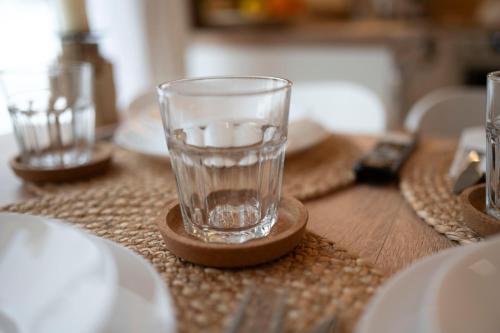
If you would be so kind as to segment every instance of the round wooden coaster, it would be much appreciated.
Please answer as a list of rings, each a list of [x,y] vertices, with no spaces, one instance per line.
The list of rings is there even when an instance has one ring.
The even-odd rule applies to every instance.
[[[87,163],[81,165],[68,167],[61,167],[50,169],[39,169],[28,166],[22,163],[20,156],[14,157],[10,162],[10,166],[16,175],[26,181],[39,183],[46,182],[65,182],[78,180],[96,175],[102,173],[107,170],[111,163],[112,157],[111,145],[100,143],[102,144],[96,144],[92,156],[92,160]]]
[[[240,244],[207,243],[192,236],[186,232],[184,228],[179,204],[175,203],[167,207],[157,220],[160,230],[167,248],[175,255],[187,261],[202,265],[223,268],[233,268],[251,266],[267,262],[282,256],[295,248],[303,237],[308,218],[308,212],[301,202],[291,197],[282,197],[279,207],[278,220],[267,237],[256,239]]]
[[[480,184],[467,189],[460,195],[464,218],[464,223],[481,236],[486,236],[498,233],[500,232],[500,221],[488,215],[485,208],[485,184]]]

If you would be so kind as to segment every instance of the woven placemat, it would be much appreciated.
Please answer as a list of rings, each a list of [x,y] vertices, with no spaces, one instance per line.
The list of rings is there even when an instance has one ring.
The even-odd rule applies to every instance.
[[[345,186],[352,183],[355,178],[352,169],[354,163],[362,154],[361,149],[347,137],[332,135],[314,147],[295,154],[286,159],[283,186],[283,192],[302,200],[314,198]],[[166,189],[173,189],[175,185],[174,177],[168,160],[147,157],[115,146],[114,153],[114,164],[110,171],[104,175],[83,182],[60,184],[28,185],[28,189],[39,195],[44,194],[64,193],[75,190],[79,191],[83,188],[105,187],[112,183],[125,181],[132,181],[138,183],[162,182]]]
[[[251,285],[286,289],[288,294],[286,324],[286,332],[304,332],[327,315],[338,314],[342,327],[341,332],[350,332],[366,302],[383,280],[383,276],[363,260],[351,255],[325,239],[308,232],[301,244],[290,254],[271,263],[249,269],[231,270],[212,269],[187,263],[177,258],[167,250],[154,222],[158,214],[166,203],[176,198],[175,189],[163,182],[139,182],[131,177],[96,187],[83,186],[79,191],[74,190],[66,193],[42,196],[28,201],[3,207],[3,211],[35,214],[63,219],[85,229],[98,236],[110,239],[139,253],[151,262],[165,281],[173,297],[180,332],[220,332],[241,298],[245,287]]]
[[[447,149],[442,149],[435,151],[418,150],[408,161],[402,171],[400,184],[400,188],[403,195],[420,218],[433,227],[434,229],[448,238],[461,244],[465,244],[479,241],[480,237],[464,224],[461,206],[458,197],[452,191],[452,183],[447,174],[455,152],[454,146]]]
[[[347,137],[332,135],[321,143],[310,149],[295,154],[286,159],[283,187],[284,192],[297,198],[303,200],[309,199],[320,196],[348,185],[355,181],[355,175],[353,171],[354,164],[362,155],[362,150],[351,140]]]

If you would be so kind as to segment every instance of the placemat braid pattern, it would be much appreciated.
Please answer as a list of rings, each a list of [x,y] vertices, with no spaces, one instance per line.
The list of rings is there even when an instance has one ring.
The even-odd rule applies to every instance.
[[[448,238],[461,244],[465,244],[479,241],[480,237],[464,224],[462,212],[458,197],[452,191],[452,183],[447,174],[454,154],[454,150],[443,150],[433,152],[417,151],[405,165],[401,175],[400,188],[403,195],[416,212],[418,216],[440,233],[444,234]]]
[[[384,277],[363,260],[355,257],[319,236],[309,233],[293,253],[275,261],[252,269],[226,270],[207,268],[184,262],[173,255],[167,250],[154,222],[165,203],[176,198],[175,188],[165,186],[165,182],[150,182],[142,183],[130,179],[93,188],[85,187],[81,190],[55,195],[46,195],[24,202],[3,207],[4,211],[43,215],[64,219],[97,235],[110,239],[136,251],[151,262],[164,279],[173,297],[180,332],[220,332],[235,308],[246,286],[252,285],[286,289],[288,296],[286,323],[286,332],[303,332],[325,316],[338,313],[344,332],[351,331],[356,320],[367,301]]]
[[[352,183],[355,179],[352,170],[353,163],[361,156],[361,150],[348,138],[332,135],[321,143],[312,148],[296,154],[286,159],[283,186],[283,192],[302,200],[314,198]],[[114,164],[111,170],[104,175],[90,180],[73,183],[62,184],[28,185],[29,189],[38,195],[50,193],[66,193],[74,190],[79,191],[85,188],[106,187],[113,183],[120,183],[124,181],[133,182],[137,184],[162,182],[167,190],[175,188],[174,176],[171,170],[169,161],[155,158],[150,158],[115,147],[114,152]]]
[[[353,183],[356,179],[353,170],[354,163],[362,156],[362,150],[346,137],[332,135],[324,141],[313,148],[293,155],[286,159],[283,187],[284,192],[297,198],[303,200],[309,199],[320,196]]]

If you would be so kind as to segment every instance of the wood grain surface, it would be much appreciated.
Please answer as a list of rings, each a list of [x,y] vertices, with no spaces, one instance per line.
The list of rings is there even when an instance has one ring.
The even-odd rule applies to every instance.
[[[305,203],[310,215],[308,229],[335,242],[340,246],[369,260],[378,268],[389,274],[392,274],[407,266],[417,259],[455,245],[451,241],[436,232],[419,218],[407,203],[399,191],[396,183],[384,186],[357,184],[348,188],[310,202]],[[430,151],[450,145],[455,145],[454,141],[439,139],[422,140],[417,149],[422,149]],[[367,151],[375,144],[377,138],[361,137],[356,137],[357,143]]]
[[[350,252],[355,253],[369,260],[378,268],[390,274],[394,273],[410,264],[417,259],[455,245],[455,244],[436,232],[429,226],[419,219],[401,195],[396,184],[380,186],[357,184],[344,189],[305,203],[309,211],[308,230],[312,231],[333,241]],[[0,204],[23,200],[30,197],[21,181],[17,179],[8,166],[8,160],[17,152],[11,136],[2,136],[0,140]],[[423,141],[419,149],[433,150],[448,145],[454,145],[456,142],[436,139],[428,139]],[[351,137],[365,150],[369,150],[377,139],[373,137]]]

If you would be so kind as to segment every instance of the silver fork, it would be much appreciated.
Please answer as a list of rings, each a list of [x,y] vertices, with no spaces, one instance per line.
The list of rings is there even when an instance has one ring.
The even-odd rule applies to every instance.
[[[286,310],[286,293],[283,291],[276,291],[268,289],[257,289],[254,287],[248,287],[245,292],[243,298],[237,308],[230,321],[224,333],[242,333],[246,332],[273,333],[279,333],[283,331],[283,323]]]
[[[334,333],[336,332],[338,327],[337,323],[338,323],[337,319],[334,315],[321,321],[308,332],[311,333]]]

